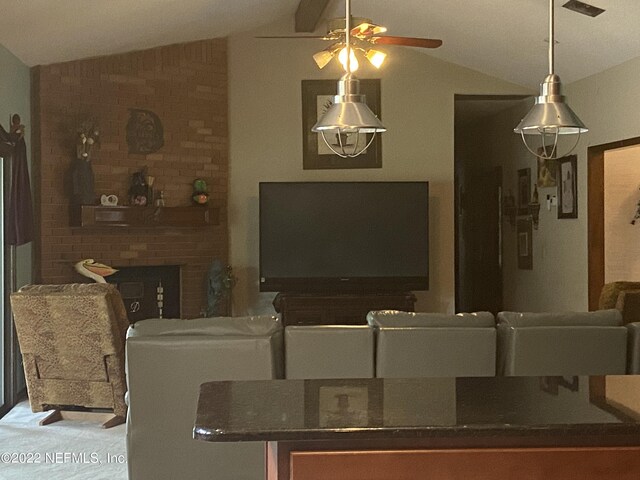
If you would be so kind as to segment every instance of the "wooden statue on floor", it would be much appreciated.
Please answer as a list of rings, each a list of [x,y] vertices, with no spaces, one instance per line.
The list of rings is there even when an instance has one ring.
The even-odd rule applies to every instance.
[[[72,166],[72,202],[76,205],[94,205],[96,202],[96,196],[94,186],[94,176],[91,163],[91,156],[93,148],[98,143],[99,131],[93,122],[83,122],[77,132],[76,147],[76,157]]]

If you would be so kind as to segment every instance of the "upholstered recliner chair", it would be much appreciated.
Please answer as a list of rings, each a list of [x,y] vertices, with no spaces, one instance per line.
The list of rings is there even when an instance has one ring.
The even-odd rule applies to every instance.
[[[376,347],[376,377],[442,377],[471,376],[494,376],[496,363],[496,341],[495,318],[490,312],[464,313],[453,315],[434,313],[418,313],[394,311],[375,311],[369,313],[367,317],[368,323],[376,329],[377,336]]]
[[[640,282],[620,281],[605,284],[602,289],[599,299],[599,304],[598,309],[601,310],[613,309],[617,307],[619,297],[622,292],[633,290],[640,290]]]
[[[627,330],[622,324],[622,317],[617,309],[590,312],[538,313],[503,312],[498,314],[498,375],[514,376],[625,375],[627,368]]]
[[[115,417],[102,426],[108,427],[123,423],[128,409],[124,400],[126,389],[124,349],[126,333],[129,324],[120,294],[113,284],[69,284],[64,285],[34,285],[26,286],[11,295],[11,302],[19,344],[23,357],[24,368],[31,409],[35,412],[54,409],[53,413],[42,421],[42,425],[61,419],[60,410],[70,406],[79,407],[113,409]]]

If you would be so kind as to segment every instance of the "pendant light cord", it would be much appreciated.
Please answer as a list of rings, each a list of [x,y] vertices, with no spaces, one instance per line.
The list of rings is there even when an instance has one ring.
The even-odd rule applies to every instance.
[[[555,17],[554,8],[554,0],[549,0],[549,60],[549,74],[552,75],[554,74],[554,59],[555,41],[555,37],[554,33],[555,29],[554,24]]]

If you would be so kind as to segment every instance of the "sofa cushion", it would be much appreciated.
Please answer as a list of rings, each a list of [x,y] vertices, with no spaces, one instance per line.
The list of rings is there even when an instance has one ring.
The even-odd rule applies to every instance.
[[[597,327],[608,326],[622,326],[622,317],[617,309],[588,312],[541,313],[519,312],[500,312],[497,317],[498,325],[503,325],[509,327],[556,327],[589,326]]]
[[[139,321],[128,329],[127,337],[164,336],[186,335],[191,336],[203,335],[212,336],[254,336],[271,335],[283,329],[279,316],[263,315],[265,316],[231,317],[215,317],[186,320],[176,319],[150,319]]]
[[[316,325],[312,326],[287,326],[285,330],[285,350],[286,378],[308,379],[321,378],[370,378],[374,376],[374,336],[373,329],[364,325]]]
[[[406,327],[445,328],[470,328],[495,327],[495,320],[493,315],[489,312],[461,313],[455,315],[438,313],[424,313],[406,312],[391,310],[386,310],[382,311],[371,311],[367,316],[367,320],[369,325],[381,328],[402,328]]]

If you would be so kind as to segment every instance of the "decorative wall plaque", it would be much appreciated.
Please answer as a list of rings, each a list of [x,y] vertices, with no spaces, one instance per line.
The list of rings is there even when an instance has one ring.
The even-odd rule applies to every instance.
[[[164,145],[163,130],[162,124],[158,116],[154,113],[148,110],[136,109],[130,109],[130,116],[126,128],[126,138],[129,149],[129,153],[140,154],[147,154],[152,153],[158,150]]]

